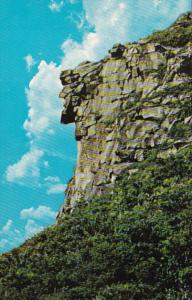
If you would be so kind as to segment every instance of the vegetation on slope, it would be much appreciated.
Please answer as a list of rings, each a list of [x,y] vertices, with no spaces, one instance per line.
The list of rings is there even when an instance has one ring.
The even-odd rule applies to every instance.
[[[191,41],[192,31],[192,12],[189,12],[189,13],[182,16],[175,22],[172,26],[165,30],[156,32],[146,39],[149,42],[156,42],[166,46],[177,47],[182,47],[186,45],[187,43]]]
[[[101,197],[97,197],[88,203],[82,200],[75,208],[72,213],[63,217],[58,224],[47,229],[28,241],[22,246],[0,257],[0,300],[24,300],[41,299],[46,300],[95,299],[99,300],[108,299],[192,299],[192,191],[191,187],[192,161],[192,149],[179,150],[177,154],[166,159],[160,159],[155,151],[151,152],[145,160],[137,165],[138,172],[129,176],[125,175],[119,181],[113,192]]]

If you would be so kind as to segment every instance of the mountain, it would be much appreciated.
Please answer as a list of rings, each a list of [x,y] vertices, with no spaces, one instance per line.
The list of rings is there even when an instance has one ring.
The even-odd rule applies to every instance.
[[[136,161],[142,161],[145,157],[145,153],[150,149],[159,149],[159,156],[164,157],[170,153],[175,153],[177,148],[191,143],[191,96],[192,54],[191,50],[192,46],[191,41],[192,24],[191,13],[179,18],[175,24],[163,32],[158,32],[136,43],[129,43],[125,45],[117,44],[109,51],[109,55],[97,63],[83,62],[73,70],[66,70],[61,73],[61,80],[63,87],[60,96],[64,103],[64,109],[62,113],[61,122],[65,124],[75,122],[75,135],[78,145],[78,159],[75,174],[68,185],[65,203],[60,212],[60,217],[65,211],[69,211],[80,198],[90,199],[95,194],[102,195],[108,188],[112,188],[119,175],[125,171],[134,172],[133,165]]]
[[[46,229],[10,252],[0,256],[0,300],[92,300],[128,300],[155,300],[188,300],[192,299],[192,181],[191,176],[192,166],[192,40],[192,12],[180,17],[169,29],[154,34],[135,43],[123,45],[117,44],[109,51],[109,55],[97,63],[84,62],[73,70],[66,70],[61,73],[63,88],[59,96],[65,101],[61,119],[64,124],[75,122],[76,128],[75,134],[78,144],[78,161],[74,176],[69,183],[66,194],[66,200],[60,211],[56,224]]]

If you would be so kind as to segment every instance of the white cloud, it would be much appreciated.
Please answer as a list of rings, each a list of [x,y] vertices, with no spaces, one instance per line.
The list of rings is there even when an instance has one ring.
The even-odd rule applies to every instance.
[[[24,128],[32,146],[43,150],[46,155],[53,156],[57,156],[64,160],[65,156],[63,147],[64,141],[68,139],[71,141],[74,135],[74,131],[73,126],[70,125],[65,128],[60,124],[61,112],[63,108],[63,104],[61,100],[59,100],[58,95],[61,90],[62,86],[59,78],[61,70],[61,66],[57,66],[54,62],[49,63],[49,64],[42,60],[38,67],[38,72],[32,79],[26,92],[28,103],[29,110],[28,111],[28,116],[24,124]],[[47,167],[49,165],[49,161],[45,166],[43,167]]]
[[[32,79],[26,92],[29,107],[28,118],[24,123],[24,128],[27,132],[29,136],[35,135],[36,136],[46,131],[49,135],[53,133],[53,125],[56,120],[59,124],[61,109],[61,105],[58,99],[58,94],[61,88],[61,84],[59,78],[60,71],[60,67],[57,67],[55,63],[52,62],[49,64],[42,60],[38,67],[38,72]]]
[[[56,12],[60,12],[64,4],[64,1],[57,2],[53,0],[51,0],[49,4],[49,6],[50,10]]]
[[[29,208],[27,209],[23,209],[20,213],[20,217],[23,219],[28,219],[26,218],[35,219],[43,220],[50,219],[55,219],[57,213],[51,209],[52,208],[45,206],[41,205],[35,209],[34,207]]]
[[[135,40],[151,32],[156,29],[160,29],[167,26],[182,12],[186,11],[188,7],[187,0],[178,1],[174,0],[167,4],[167,1],[163,0],[159,4],[159,10],[157,11],[155,7],[153,9],[154,0],[144,1],[146,0],[138,0],[133,2],[132,0],[123,1],[115,0],[107,0],[104,2],[101,0],[93,1],[85,0],[83,1],[85,12],[85,17],[87,22],[94,27],[94,31],[85,34],[82,42],[78,43],[71,39],[64,41],[62,48],[64,52],[64,58],[62,64],[63,68],[70,68],[75,66],[80,62],[84,60],[97,60],[104,56],[109,48],[115,43],[119,42],[123,43]]]
[[[26,63],[26,67],[28,71],[31,71],[32,68],[36,63],[34,59],[31,54],[28,54],[28,55],[24,57],[24,59]]]
[[[37,182],[31,182],[31,178],[38,180],[40,173],[40,166],[47,168],[49,167],[49,163],[47,160],[42,162],[41,160],[44,154],[55,155],[65,155],[59,152],[59,147],[64,136],[63,128],[60,123],[60,117],[62,109],[62,105],[58,98],[59,91],[61,90],[61,86],[59,78],[60,71],[60,67],[57,67],[55,63],[52,62],[49,64],[42,60],[38,67],[38,72],[32,79],[26,92],[29,110],[28,111],[28,117],[23,125],[30,142],[30,148],[28,152],[21,157],[19,161],[12,165],[8,166],[6,173],[6,177],[7,181],[31,185],[32,183],[37,184]],[[69,134],[73,132],[71,127]]]
[[[88,23],[95,29],[90,32],[85,33],[82,43],[78,43],[71,39],[65,40],[61,48],[64,52],[64,58],[62,64],[62,68],[70,68],[75,66],[82,61],[85,60],[95,61],[106,55],[109,48],[111,48],[114,43],[119,42],[126,42],[129,38],[130,33],[129,24],[130,21],[129,16],[130,7],[128,6],[129,1],[106,0],[105,2],[99,0],[92,2],[85,0],[83,2],[85,10],[85,18]]]
[[[25,234],[26,238],[30,238],[34,235],[43,230],[43,226],[42,226],[38,224],[33,220],[29,219],[31,220],[28,220],[26,225],[25,228]]]
[[[43,155],[43,151],[38,149],[32,149],[21,157],[21,158],[18,162],[14,164],[9,166],[6,171],[6,177],[7,181],[11,182],[15,182],[22,183],[22,180],[24,180],[31,177],[35,178],[40,176],[40,170],[38,164],[38,163],[40,159]]]
[[[62,183],[60,178],[57,176],[47,176],[44,180],[46,184],[47,188],[47,193],[48,195],[53,194],[55,194],[64,193],[65,189],[66,189],[67,185]]]
[[[59,183],[61,184],[52,185],[47,191],[48,196],[50,194],[55,194],[64,193],[65,190],[67,185],[65,184],[63,184]]]
[[[10,231],[8,230],[10,230],[13,223],[13,222],[10,218],[5,225],[3,227],[1,231],[1,233],[6,233]]]
[[[56,183],[60,182],[60,178],[57,176],[47,176],[44,180],[45,182]]]
[[[43,183],[41,178],[39,177],[40,173],[40,167],[47,169],[49,166],[49,162],[47,159],[51,156],[56,156],[62,159],[67,159],[62,146],[64,137],[67,145],[67,140],[71,141],[74,135],[74,131],[73,126],[69,125],[66,129],[60,124],[60,119],[62,108],[62,104],[58,97],[58,95],[62,87],[59,78],[61,67],[52,62],[48,64],[43,60],[38,67],[38,72],[32,79],[26,92],[29,110],[28,111],[28,117],[23,125],[30,142],[30,148],[28,152],[21,157],[19,161],[12,165],[8,166],[5,174],[7,181],[31,185],[32,183],[37,186],[38,178],[42,184]],[[43,157],[46,155],[48,155],[44,161]],[[76,152],[72,149],[70,149],[72,153]],[[72,158],[74,159],[73,154],[71,154]],[[69,152],[67,156],[71,156]],[[35,152],[34,149],[38,149]]]
[[[154,0],[154,6],[157,7],[161,4],[161,0]]]

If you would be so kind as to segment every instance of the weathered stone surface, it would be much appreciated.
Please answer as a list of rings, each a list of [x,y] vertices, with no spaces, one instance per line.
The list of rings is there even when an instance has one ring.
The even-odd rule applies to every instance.
[[[146,150],[155,148],[159,150],[159,157],[165,157],[176,151],[178,147],[184,146],[192,141],[192,100],[192,54],[190,41],[181,47],[170,47],[146,39],[137,43],[122,45],[117,43],[109,52],[109,56],[97,63],[84,62],[73,70],[66,70],[61,73],[61,81],[63,85],[63,89],[60,95],[64,102],[64,109],[62,113],[61,122],[65,124],[75,121],[76,129],[75,134],[78,141],[78,161],[74,176],[69,183],[67,188],[65,204],[62,208],[59,215],[70,209],[82,196],[87,199],[100,194],[113,185],[118,177],[122,172],[129,171],[130,174],[138,171],[132,166],[135,161],[140,161],[144,159]],[[178,26],[183,26],[180,22]]]
[[[161,121],[163,119],[164,115],[164,111],[163,107],[159,106],[161,107],[156,106],[158,107],[147,107],[143,108],[140,112],[140,114],[143,118],[144,119],[159,120]]]

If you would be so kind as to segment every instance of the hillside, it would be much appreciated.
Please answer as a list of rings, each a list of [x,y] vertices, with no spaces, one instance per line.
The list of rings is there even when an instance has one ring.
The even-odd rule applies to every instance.
[[[75,69],[62,71],[61,78],[63,89],[60,95],[64,102],[64,109],[61,120],[64,124],[75,122],[79,152],[76,171],[68,186],[65,203],[60,211],[57,223],[10,252],[0,256],[0,300],[109,300],[155,300],[192,300],[192,174],[192,50],[192,12],[180,17],[168,30],[155,33],[137,43],[122,45],[115,45],[108,56],[98,63],[84,62]]]
[[[61,218],[58,224],[44,231],[18,248],[0,258],[0,300],[33,300],[37,299],[48,300],[93,299],[98,300],[125,299],[172,299],[192,299],[192,239],[191,235],[192,221],[192,192],[191,188],[192,156],[192,148],[180,151],[166,159],[160,159],[154,151],[144,161],[137,166],[138,172],[129,176],[124,174],[117,187],[113,190],[113,194],[107,195],[93,199],[87,203],[82,200],[75,208],[72,213]]]

